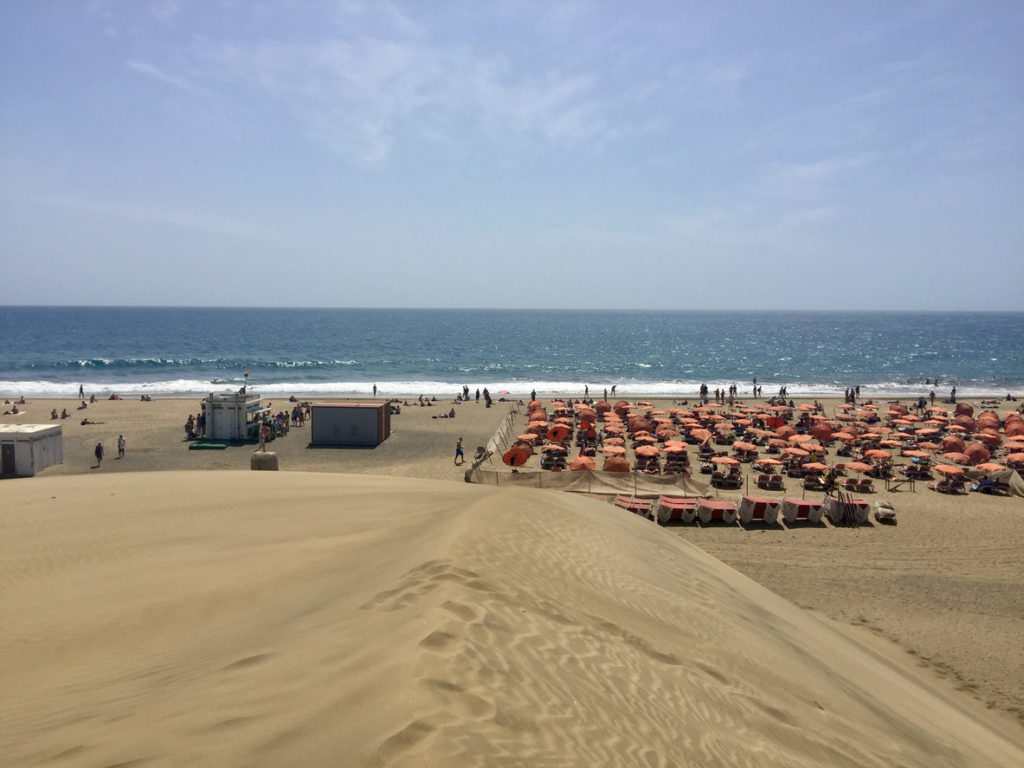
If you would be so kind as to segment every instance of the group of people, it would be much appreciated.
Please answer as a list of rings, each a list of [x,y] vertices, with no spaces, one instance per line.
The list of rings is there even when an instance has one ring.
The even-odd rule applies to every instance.
[[[301,427],[305,425],[306,419],[311,417],[311,405],[308,401],[299,402],[292,396],[289,401],[294,404],[290,412],[291,425]]]
[[[190,413],[185,424],[185,428],[187,439],[194,439],[205,436],[206,420],[205,408],[201,411],[194,415]]]
[[[16,415],[22,412],[18,409],[18,405],[23,405],[27,404],[26,399],[22,396],[12,404],[11,403],[10,399],[5,399],[5,405],[11,405],[13,406],[9,409],[5,409],[3,415]]]
[[[94,454],[97,463],[95,467],[99,467],[102,463],[104,455],[104,447],[101,441],[98,441],[94,449]],[[118,459],[125,459],[126,444],[126,440],[122,433],[118,438],[117,443],[118,455]]]

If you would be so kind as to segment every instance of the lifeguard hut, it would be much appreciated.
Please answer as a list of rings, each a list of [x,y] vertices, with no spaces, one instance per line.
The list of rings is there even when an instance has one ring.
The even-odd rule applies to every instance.
[[[313,403],[312,408],[311,446],[350,446],[375,447],[383,442],[391,434],[390,421],[390,404],[386,401],[355,401],[348,400]]]
[[[60,425],[43,424],[23,424],[19,425],[0,425],[0,477],[30,477],[50,466],[62,463],[62,429]]]
[[[246,441],[258,438],[258,433],[263,417],[270,413],[270,408],[261,406],[259,393],[249,392],[244,387],[236,393],[210,393],[205,400],[206,419],[205,436],[208,440],[223,441]]]

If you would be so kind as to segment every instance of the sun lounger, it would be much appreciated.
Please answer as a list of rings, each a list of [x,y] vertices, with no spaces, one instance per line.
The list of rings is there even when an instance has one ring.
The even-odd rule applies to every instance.
[[[781,503],[778,499],[763,497],[753,497],[744,495],[739,504],[737,511],[738,518],[744,525],[753,522],[763,522],[769,525],[774,525],[777,521]]]
[[[699,499],[697,503],[697,516],[703,524],[709,523],[713,520],[720,520],[725,523],[734,523],[737,518],[736,503],[731,501]]]
[[[742,477],[741,473],[737,472],[724,473],[720,472],[713,473],[711,482],[712,486],[725,489],[738,489],[742,487]]]
[[[1010,487],[1009,483],[1004,483],[990,477],[986,477],[979,480],[977,484],[973,486],[973,490],[983,493],[997,495],[1010,495]]]
[[[928,483],[928,487],[939,492],[953,494],[957,494],[966,493],[966,486],[962,479],[956,477],[946,479],[941,481]]]
[[[823,503],[824,512],[830,522],[836,525],[844,524],[849,522],[844,516],[852,513],[854,524],[861,525],[868,521],[870,510],[870,504],[862,499],[848,498],[839,499],[833,496],[827,496]]]
[[[820,476],[811,474],[804,477],[803,483],[803,487],[805,490],[818,491],[824,491],[824,484]]]
[[[755,481],[758,488],[765,490],[776,490],[780,491],[784,490],[783,479],[781,475],[772,474],[772,475],[758,475]]]
[[[791,499],[786,497],[782,503],[781,513],[784,521],[788,524],[799,521],[805,521],[814,524],[820,523],[822,512],[822,502],[816,501]]]
[[[658,502],[657,520],[663,525],[670,522],[679,521],[685,523],[692,523],[696,517],[698,499],[694,498],[683,498],[660,496]]]
[[[619,495],[615,498],[614,505],[626,510],[649,518],[652,517],[652,511],[653,501],[646,499],[641,499],[634,497]]]

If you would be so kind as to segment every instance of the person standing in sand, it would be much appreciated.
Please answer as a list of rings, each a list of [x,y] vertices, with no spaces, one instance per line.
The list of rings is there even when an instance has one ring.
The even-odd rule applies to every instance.
[[[103,447],[102,442],[97,442],[94,450],[94,454],[96,458],[97,462],[97,467],[101,465],[104,451]]]
[[[117,444],[118,446],[118,458],[123,459],[125,455],[126,442],[123,434],[119,435]]]
[[[463,438],[460,436],[457,442],[456,449],[454,464],[456,465],[460,465],[464,463]]]

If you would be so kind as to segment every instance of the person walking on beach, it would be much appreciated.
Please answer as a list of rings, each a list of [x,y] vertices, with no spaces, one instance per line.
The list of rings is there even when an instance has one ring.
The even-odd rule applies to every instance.
[[[84,385],[80,384],[79,391],[79,399],[83,399],[84,401]]]
[[[103,448],[102,442],[97,442],[94,450],[94,454],[96,458],[97,462],[97,467],[100,466],[103,458],[104,449]]]
[[[118,448],[118,458],[123,459],[125,455],[126,442],[123,434],[119,435],[117,444]]]
[[[374,384],[372,389],[373,393],[373,396],[376,397],[377,393],[377,386],[378,385]]]
[[[457,442],[456,449],[454,464],[456,465],[460,465],[464,463],[463,438],[459,437]]]

